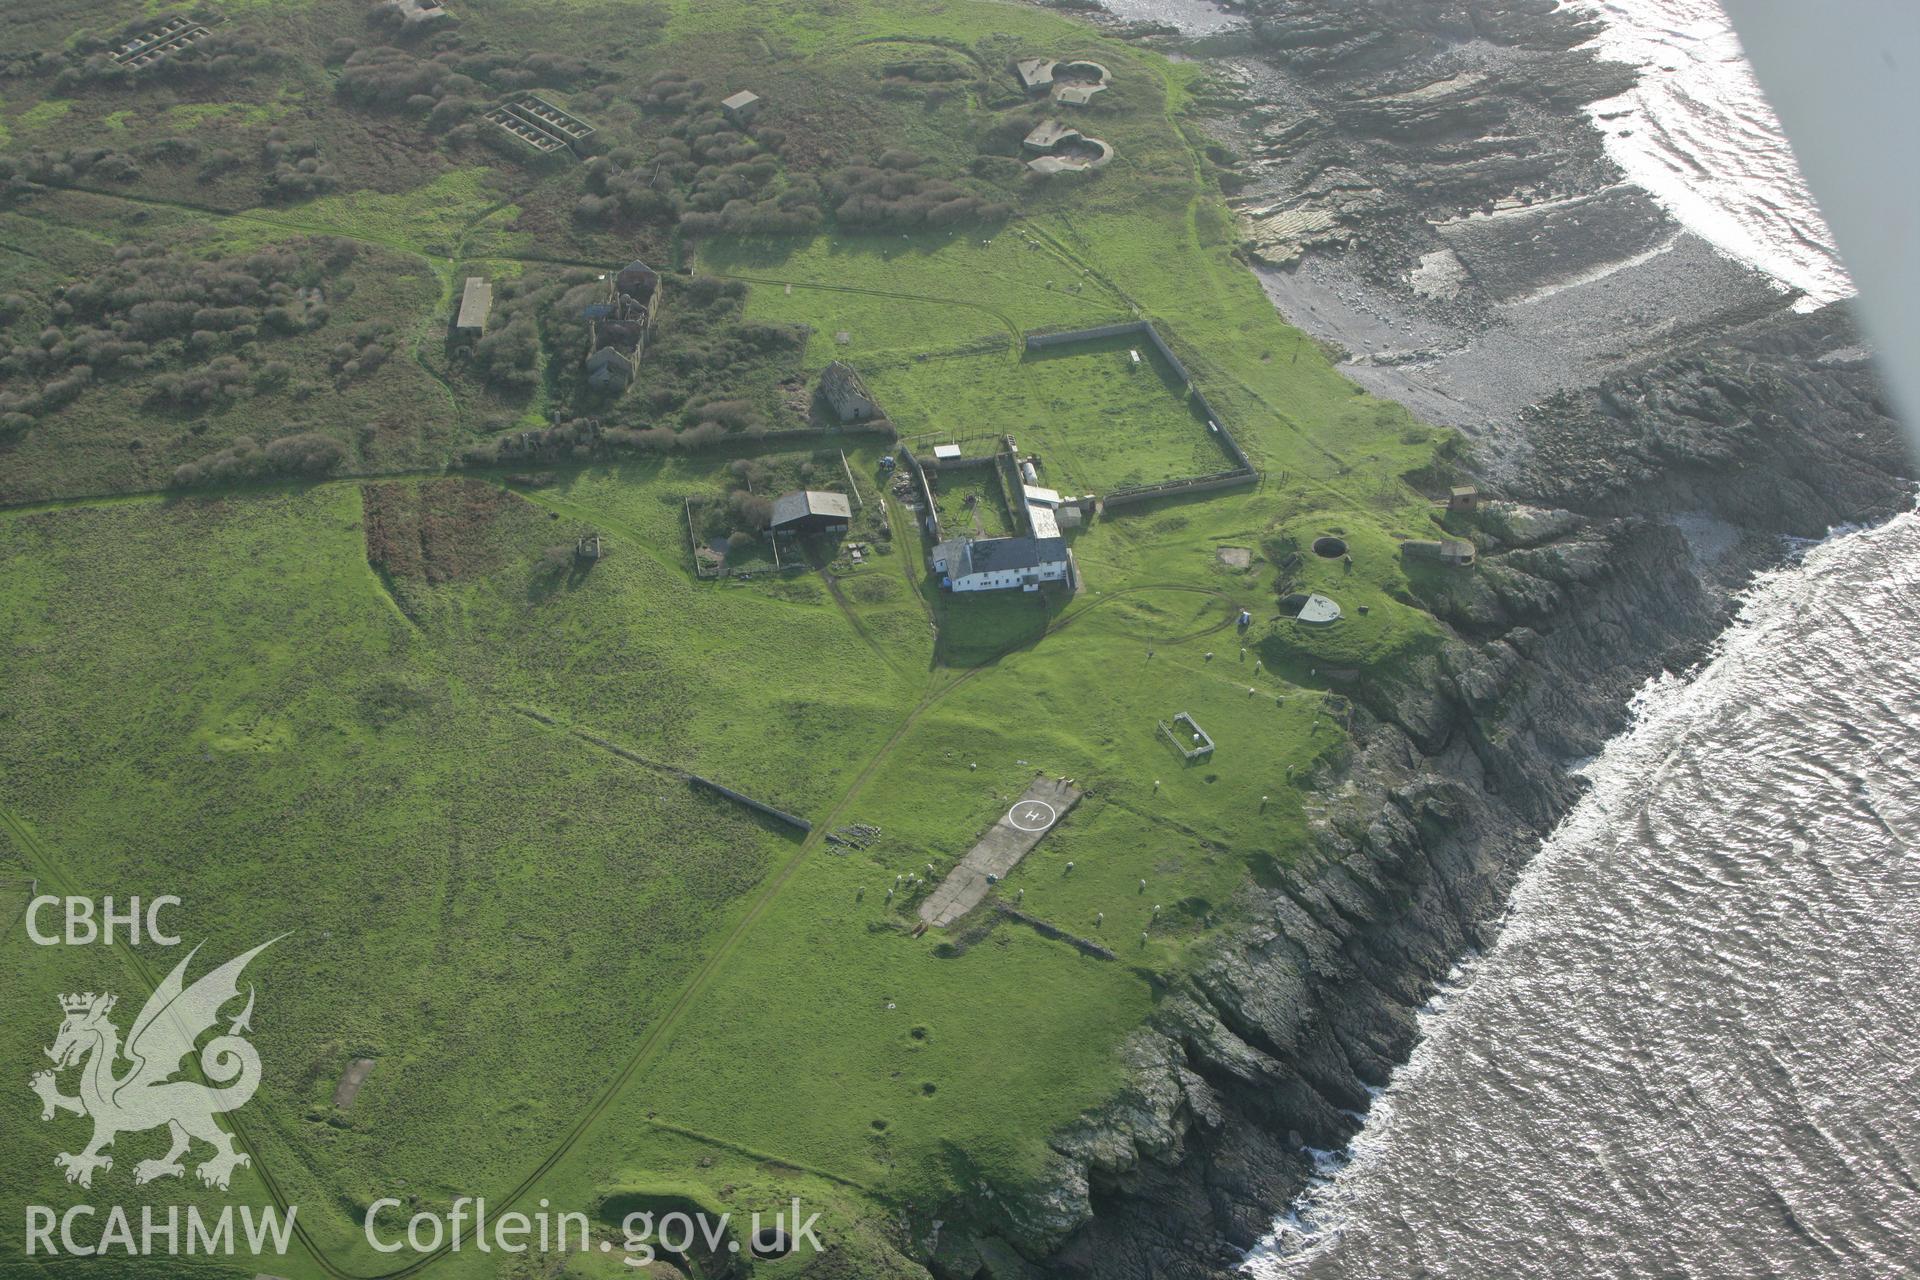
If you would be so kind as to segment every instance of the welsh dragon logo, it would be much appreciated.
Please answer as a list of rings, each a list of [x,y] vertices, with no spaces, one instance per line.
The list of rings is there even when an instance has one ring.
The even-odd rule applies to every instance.
[[[238,980],[244,968],[276,938],[244,953],[185,987],[183,976],[198,947],[174,968],[140,1010],[122,1046],[118,1027],[108,1018],[117,1001],[114,995],[89,993],[59,997],[65,1016],[53,1045],[45,1050],[55,1068],[36,1073],[28,1084],[43,1102],[42,1121],[51,1121],[62,1110],[94,1119],[93,1138],[81,1152],[56,1154],[55,1165],[65,1170],[67,1180],[89,1188],[95,1170],[111,1170],[114,1161],[102,1151],[120,1135],[166,1126],[172,1145],[162,1158],[142,1160],[135,1167],[136,1184],[185,1174],[181,1161],[195,1139],[214,1147],[214,1154],[194,1170],[204,1184],[226,1190],[234,1168],[251,1164],[214,1117],[246,1104],[260,1083],[261,1065],[257,1051],[242,1034],[249,1031],[255,996],[250,985],[244,1010],[198,1052],[199,1071],[213,1084],[175,1078],[202,1035],[217,1024],[221,1008],[239,996]],[[79,1065],[78,1096],[59,1093],[58,1073]],[[122,1072],[116,1070],[122,1058],[130,1065]]]

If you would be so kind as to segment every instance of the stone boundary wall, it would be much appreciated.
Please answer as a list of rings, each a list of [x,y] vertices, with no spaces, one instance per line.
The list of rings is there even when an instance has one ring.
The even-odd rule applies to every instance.
[[[1100,498],[1102,509],[1110,510],[1160,498],[1183,494],[1204,493],[1257,484],[1260,478],[1259,473],[1249,469],[1238,469],[1204,477],[1164,482],[1154,485],[1130,487]]]
[[[1132,334],[1141,335],[1174,370],[1184,384],[1192,391],[1193,378],[1151,321],[1141,319],[1080,329],[1057,331],[1030,331],[1024,335],[1024,349],[1029,352]]]
[[[567,730],[577,737],[644,768],[708,788],[724,797],[805,832],[812,832],[811,823],[712,780],[675,766],[655,761],[599,735],[575,726]],[[553,718],[530,708],[516,707],[512,709],[540,723],[552,726],[557,724]]]
[[[1088,328],[1058,331],[1029,331],[1023,335],[1024,351],[1031,352],[1061,346],[1149,331],[1149,323],[1141,319]]]
[[[995,455],[981,455],[977,456],[963,456],[959,459],[931,460],[928,464],[934,471],[954,471],[991,466],[996,460]]]
[[[936,546],[943,540],[937,511],[924,470],[908,444],[901,442],[898,447],[897,454],[911,472],[916,483],[924,510],[922,529]]]
[[[848,436],[871,436],[893,439],[896,434],[890,420],[883,417],[860,423],[847,424],[833,430],[807,428],[767,432],[757,436],[742,435],[741,440],[748,443],[789,444],[819,443],[823,445]],[[698,456],[701,451],[694,451],[690,456]]]
[[[1027,353],[1125,335],[1141,335],[1179,376],[1190,402],[1202,413],[1211,434],[1216,435],[1230,458],[1237,464],[1234,470],[1140,486],[1125,486],[1102,497],[1103,508],[1121,507],[1159,497],[1206,492],[1259,482],[1259,473],[1220,416],[1194,382],[1188,370],[1152,322],[1144,319],[1073,330],[1053,331],[1030,331],[1024,335],[1024,349]]]
[[[690,783],[706,787],[727,798],[796,828],[805,833],[811,833],[812,824],[806,820],[754,799],[729,787],[699,775],[688,772],[684,775]]]
[[[1004,902],[995,902],[994,909],[1001,915],[1030,927],[1043,936],[1065,943],[1094,958],[1111,961],[1118,958],[1115,953],[1103,945],[1070,933],[1049,922],[1024,912]]]

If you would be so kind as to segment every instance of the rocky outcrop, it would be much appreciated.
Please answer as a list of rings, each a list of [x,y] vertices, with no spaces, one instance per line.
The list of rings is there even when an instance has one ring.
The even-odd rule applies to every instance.
[[[1611,512],[1707,512],[1735,526],[1772,527],[1800,537],[1822,537],[1834,524],[1891,514],[1887,477],[1912,471],[1849,308],[1842,303],[1802,317],[1776,315],[1627,370],[1588,393],[1561,395],[1526,412],[1525,453],[1509,485],[1553,504],[1576,497],[1592,509]]]
[[[1564,204],[1563,217],[1580,221],[1580,241],[1595,253],[1648,236],[1649,221],[1671,227],[1615,193],[1621,176],[1579,107],[1627,92],[1635,80],[1633,68],[1600,59],[1587,45],[1598,26],[1574,8],[1540,0],[1456,0],[1428,5],[1392,0],[1247,0],[1253,56],[1214,68],[1228,107],[1215,132],[1244,158],[1234,187],[1245,203],[1248,251],[1268,264],[1285,264],[1313,246],[1338,242],[1354,270],[1376,281],[1398,283],[1428,255],[1449,247],[1439,228],[1471,215]],[[1506,264],[1507,279],[1488,282],[1494,297],[1510,296],[1541,275],[1573,263]],[[1463,322],[1484,318],[1472,278],[1464,290],[1448,290],[1444,311]],[[1502,248],[1536,243],[1546,255],[1570,238],[1533,231],[1499,238]],[[1598,208],[1564,203],[1600,197],[1609,201]]]
[[[1466,521],[1481,553],[1477,568],[1446,579],[1425,600],[1450,636],[1434,656],[1358,683],[1351,765],[1317,789],[1308,855],[1242,894],[1243,925],[1163,999],[1125,1048],[1131,1083],[1103,1107],[1056,1136],[1050,1176],[999,1217],[986,1245],[1013,1251],[991,1266],[979,1248],[933,1270],[941,1276],[1011,1276],[1036,1263],[1048,1274],[1126,1279],[1226,1276],[1311,1174],[1313,1150],[1340,1148],[1357,1128],[1370,1096],[1414,1045],[1416,1011],[1463,952],[1491,941],[1515,877],[1542,837],[1580,794],[1564,764],[1593,753],[1627,724],[1629,698],[1651,673],[1697,661],[1728,618],[1732,594],[1755,568],[1780,556],[1783,536],[1888,513],[1907,502],[1898,433],[1863,362],[1821,355],[1855,350],[1842,309],[1740,331],[1651,365],[1534,419],[1514,500],[1495,501]],[[1706,559],[1668,516],[1689,513],[1733,528],[1732,552]]]

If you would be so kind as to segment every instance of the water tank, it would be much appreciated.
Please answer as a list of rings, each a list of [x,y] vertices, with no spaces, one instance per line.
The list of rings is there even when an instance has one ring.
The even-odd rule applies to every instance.
[[[1037,485],[1038,479],[1037,470],[1031,460],[1022,463],[1022,475],[1027,483]]]

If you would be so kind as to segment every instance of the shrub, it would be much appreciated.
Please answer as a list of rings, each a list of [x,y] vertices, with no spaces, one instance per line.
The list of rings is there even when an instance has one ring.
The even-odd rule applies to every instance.
[[[743,527],[756,530],[766,528],[771,522],[773,505],[770,498],[750,493],[743,489],[732,490],[728,497],[729,511],[734,521]]]
[[[238,436],[226,449],[195,462],[176,467],[172,480],[174,487],[186,488],[236,482],[270,476],[317,477],[332,473],[346,458],[345,448],[332,438],[308,431],[279,438],[261,448],[250,437]]]

